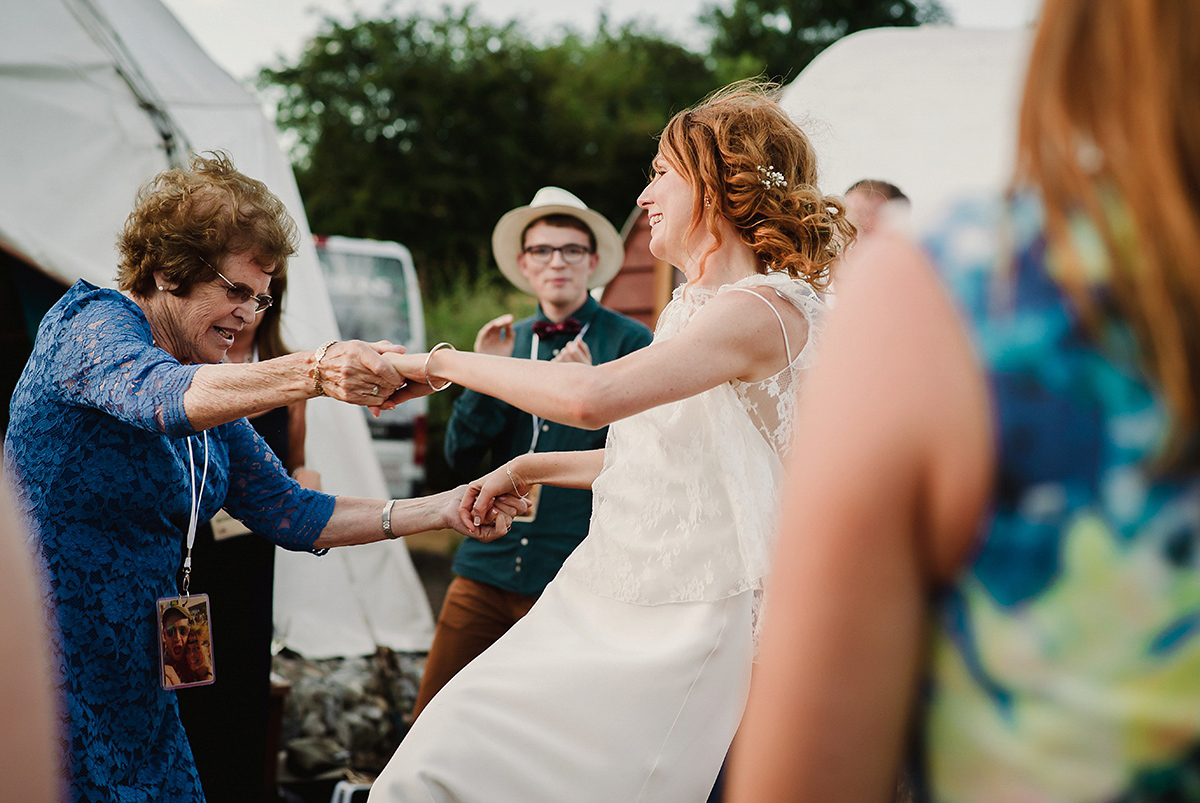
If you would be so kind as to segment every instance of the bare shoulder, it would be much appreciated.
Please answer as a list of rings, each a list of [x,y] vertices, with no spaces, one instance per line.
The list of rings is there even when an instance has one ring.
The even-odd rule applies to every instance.
[[[808,323],[803,313],[768,286],[754,285],[744,288],[727,287],[708,302],[689,323],[685,333],[709,344],[712,349],[726,349],[735,354],[736,378],[743,381],[757,381],[775,374],[786,366],[790,358],[794,358],[807,342]]]
[[[991,475],[990,405],[984,377],[968,333],[954,303],[922,250],[902,234],[886,233],[866,239],[852,250],[839,280],[838,301],[832,312],[821,359],[839,376],[843,396],[837,403],[843,414],[853,414],[858,427],[868,430],[877,447],[907,457],[908,465],[921,468],[923,494],[919,504],[928,524],[927,564],[943,579],[962,559],[985,501]]]
[[[778,332],[780,319],[795,318],[803,322],[805,316],[789,301],[765,283],[745,286],[726,286],[699,311],[693,320],[702,325],[712,325],[718,322],[728,328],[740,331],[744,334],[766,328]]]

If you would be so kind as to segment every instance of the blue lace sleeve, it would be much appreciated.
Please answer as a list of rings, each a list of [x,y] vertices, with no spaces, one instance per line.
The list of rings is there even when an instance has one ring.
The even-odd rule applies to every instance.
[[[230,474],[225,509],[252,530],[284,548],[294,551],[313,551],[313,544],[331,518],[335,500],[333,496],[304,488],[288,476],[285,468],[264,440],[246,419],[240,419],[227,425]]]
[[[195,433],[184,412],[183,395],[200,365],[182,365],[165,351],[154,346],[148,322],[133,302],[111,290],[96,288],[79,296],[75,302],[57,310],[55,317],[45,319],[42,329],[57,328],[58,332],[43,331],[38,340],[55,344],[53,352],[44,355],[48,361],[52,388],[64,403],[97,409],[137,428],[173,437],[187,436]]]

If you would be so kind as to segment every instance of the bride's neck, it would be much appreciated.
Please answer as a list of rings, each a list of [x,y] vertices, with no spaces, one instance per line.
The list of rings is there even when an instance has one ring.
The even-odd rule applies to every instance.
[[[727,237],[722,247],[711,253],[704,262],[702,272],[699,263],[700,254],[683,270],[690,285],[715,289],[762,272],[759,260],[752,250],[739,239],[733,240]]]

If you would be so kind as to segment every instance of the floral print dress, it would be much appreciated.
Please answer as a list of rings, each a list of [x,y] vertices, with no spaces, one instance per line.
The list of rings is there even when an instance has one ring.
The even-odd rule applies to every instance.
[[[974,337],[990,385],[997,464],[992,509],[984,523],[972,561],[934,603],[930,663],[918,738],[917,795],[919,800],[1041,803],[1051,801],[1200,801],[1200,509],[1196,474],[1167,475],[1154,471],[1167,431],[1166,409],[1142,369],[1136,344],[1128,329],[1111,317],[1094,336],[1084,330],[1078,311],[1050,278],[1058,267],[1047,251],[1039,200],[1021,195],[1007,204],[970,203],[959,206],[925,246],[958,300]],[[1088,276],[1103,276],[1107,266],[1101,242],[1084,220],[1071,222]],[[1105,310],[1104,284],[1096,284],[1096,309]]]

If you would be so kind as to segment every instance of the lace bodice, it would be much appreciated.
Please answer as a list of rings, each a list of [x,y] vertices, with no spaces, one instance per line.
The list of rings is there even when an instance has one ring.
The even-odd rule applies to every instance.
[[[801,372],[814,364],[821,332],[817,324],[824,309],[824,304],[806,284],[792,282],[797,287],[772,287],[778,295],[796,305],[804,315],[809,324],[806,337],[798,354],[780,318],[783,339],[790,365],[769,378],[755,382],[732,381],[731,385],[752,421],[774,451],[784,461],[790,452]],[[729,289],[752,291],[746,286]]]
[[[655,407],[611,425],[602,470],[593,484],[593,512],[589,534],[563,568],[600,595],[640,604],[716,600],[745,591],[761,589],[772,551],[781,461],[789,449],[796,394],[804,370],[812,365],[820,335],[825,304],[807,284],[781,274],[752,276],[716,291],[681,287],[661,315],[655,334],[656,343],[679,334],[702,306],[721,292],[768,287],[798,309],[809,326],[803,343],[787,342],[790,363],[776,375],[754,383],[729,382],[689,398]],[[782,341],[786,330],[778,329]]]

